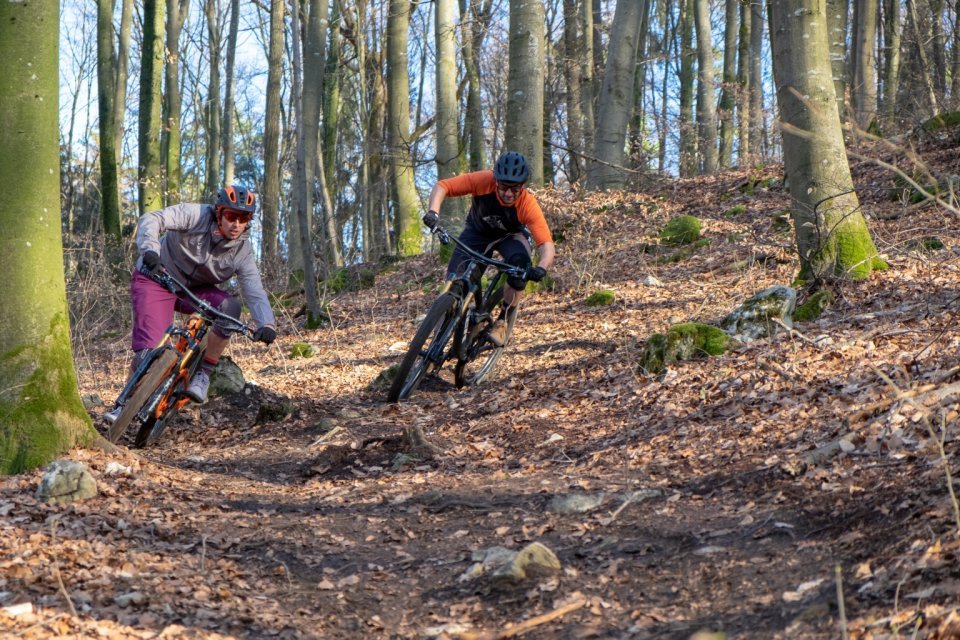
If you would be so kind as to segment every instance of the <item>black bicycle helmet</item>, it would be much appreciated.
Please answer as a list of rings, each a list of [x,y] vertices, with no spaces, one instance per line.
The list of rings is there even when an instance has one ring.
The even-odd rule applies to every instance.
[[[254,194],[246,188],[240,186],[232,185],[219,189],[215,204],[219,210],[220,207],[242,212],[249,212],[252,216],[256,211],[256,199]]]
[[[526,182],[530,174],[530,169],[524,156],[518,152],[513,151],[509,151],[502,154],[497,160],[494,169],[494,176],[496,180],[505,182],[522,183]]]

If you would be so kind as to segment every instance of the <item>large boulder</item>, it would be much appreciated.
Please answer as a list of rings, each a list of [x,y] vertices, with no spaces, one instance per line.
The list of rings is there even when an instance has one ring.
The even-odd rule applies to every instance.
[[[745,343],[772,336],[783,330],[783,326],[792,328],[793,323],[792,315],[796,305],[797,293],[795,289],[780,284],[763,290],[755,294],[727,316],[720,324],[721,328],[738,341]]]

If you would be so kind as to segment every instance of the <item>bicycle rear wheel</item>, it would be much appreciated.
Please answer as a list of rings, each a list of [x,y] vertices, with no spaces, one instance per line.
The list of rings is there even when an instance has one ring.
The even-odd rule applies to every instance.
[[[152,397],[165,380],[173,371],[179,355],[176,351],[170,348],[163,348],[155,357],[136,383],[126,401],[119,415],[108,431],[108,439],[112,442],[116,442],[145,405]]]
[[[493,292],[489,299],[484,302],[483,310],[491,315],[487,320],[476,324],[468,333],[460,338],[465,342],[457,351],[458,358],[454,371],[455,383],[458,388],[480,384],[491,374],[504,350],[504,346],[498,346],[489,339],[487,332],[495,320],[493,316],[502,299],[503,293],[502,288]],[[505,316],[507,343],[516,317],[516,308],[512,307]]]
[[[442,365],[445,345],[452,333],[452,323],[457,322],[458,299],[450,293],[443,293],[434,303],[419,327],[399,367],[387,396],[388,402],[395,402],[407,398],[417,387],[426,374]]]
[[[178,400],[183,394],[193,375],[199,367],[204,353],[203,348],[190,362],[188,375],[176,383],[164,394],[168,401],[167,409],[159,416],[152,414],[143,421],[136,435],[134,443],[134,448],[143,448],[154,443],[162,434],[172,418],[176,415],[179,405]],[[205,347],[206,336],[203,343]]]

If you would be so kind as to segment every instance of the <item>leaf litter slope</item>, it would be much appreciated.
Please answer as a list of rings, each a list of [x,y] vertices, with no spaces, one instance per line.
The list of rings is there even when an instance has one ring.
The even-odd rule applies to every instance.
[[[527,619],[531,638],[688,638],[705,629],[740,638],[839,638],[836,565],[842,570],[844,609],[852,638],[883,638],[921,622],[918,637],[953,637],[958,587],[956,524],[935,442],[922,415],[946,416],[945,452],[955,467],[957,243],[954,218],[933,207],[871,225],[891,268],[864,283],[843,285],[823,318],[796,326],[799,332],[759,342],[714,359],[675,364],[661,380],[635,374],[645,337],[680,321],[715,322],[752,293],[772,284],[789,284],[797,266],[777,216],[790,207],[776,169],[660,184],[641,194],[590,195],[577,202],[560,193],[544,193],[560,242],[556,291],[530,297],[496,377],[479,388],[456,390],[449,371],[424,385],[407,403],[388,405],[373,380],[396,360],[434,297],[442,265],[430,256],[403,262],[377,277],[375,287],[334,298],[331,326],[306,334],[290,321],[278,347],[268,350],[236,344],[232,354],[256,386],[249,393],[188,410],[154,448],[134,453],[71,452],[92,467],[101,491],[96,499],[66,507],[40,506],[32,497],[40,472],[4,480],[0,494],[0,606],[32,602],[33,614],[0,615],[0,631],[25,637],[220,638],[497,637]],[[484,580],[460,581],[473,552],[499,545],[514,549],[538,540],[556,552],[564,568],[560,576],[502,591]],[[642,251],[670,216],[698,215],[711,242],[682,259],[671,252]],[[80,370],[83,390],[109,397],[119,387],[124,358],[119,341]],[[856,169],[869,211],[896,212],[882,188],[890,178],[863,164]],[[444,452],[432,459],[416,460],[400,435],[417,426]],[[582,493],[600,504],[588,513],[557,513],[547,508],[555,497]],[[583,300],[600,287],[617,292],[612,307],[587,307]],[[911,241],[935,233],[947,247],[932,254],[919,253]],[[313,343],[318,355],[304,359],[282,358],[296,340]],[[258,408],[286,404],[296,410],[282,419]],[[881,373],[913,397],[897,401]],[[747,196],[745,185],[774,177]]]

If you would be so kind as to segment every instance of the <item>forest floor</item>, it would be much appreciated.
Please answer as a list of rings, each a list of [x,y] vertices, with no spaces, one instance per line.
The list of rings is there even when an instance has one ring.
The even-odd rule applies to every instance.
[[[305,332],[297,318],[284,318],[280,340],[271,348],[236,341],[230,352],[249,378],[248,392],[184,411],[157,444],[144,450],[74,450],[69,457],[87,463],[99,483],[99,496],[67,506],[40,505],[34,497],[41,470],[0,481],[0,637],[161,638],[758,638],[960,638],[960,530],[943,460],[957,474],[960,343],[957,320],[960,236],[957,216],[933,204],[908,211],[890,198],[891,176],[870,164],[857,164],[854,174],[878,247],[891,267],[864,282],[837,284],[833,303],[819,319],[714,358],[679,363],[658,379],[636,373],[645,338],[680,321],[717,322],[750,295],[772,284],[790,284],[798,269],[790,229],[777,217],[791,207],[778,167],[659,184],[640,194],[543,194],[559,244],[555,291],[530,295],[495,377],[477,388],[455,389],[449,369],[400,404],[387,404],[377,376],[399,359],[437,289],[443,265],[432,255],[385,266],[372,287],[330,297],[331,325]],[[507,587],[484,576],[468,580],[473,554],[498,546],[517,551],[533,541],[543,543],[559,557],[561,572]],[[125,336],[88,338],[75,344],[82,392],[111,401],[123,382]],[[701,217],[709,243],[682,260],[673,252],[640,252],[670,217],[683,213]],[[937,175],[959,174],[955,141],[921,150]],[[412,458],[401,433],[416,425],[443,451],[431,459]],[[586,296],[603,287],[617,292],[613,306],[587,307]],[[74,319],[83,324],[96,311],[72,296]],[[295,342],[309,342],[316,356],[289,358]],[[285,405],[294,411],[279,421],[260,408]],[[933,235],[944,249],[926,252],[917,241]],[[579,507],[559,509],[559,499],[571,496]],[[90,411],[100,429],[103,406]],[[122,306],[125,292],[110,293]]]

